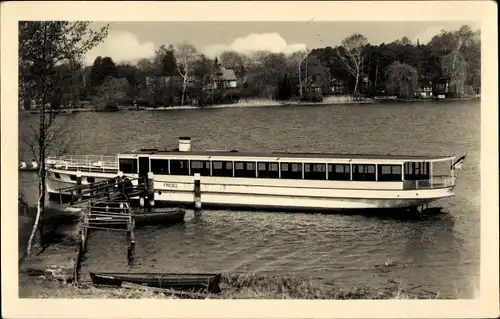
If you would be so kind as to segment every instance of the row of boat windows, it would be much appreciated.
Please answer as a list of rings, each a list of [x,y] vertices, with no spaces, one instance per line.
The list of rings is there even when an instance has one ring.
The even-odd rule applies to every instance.
[[[211,161],[151,159],[149,170],[156,175],[193,175],[198,172],[201,176],[235,177],[260,178],[303,179],[314,180],[351,180],[351,164],[295,163],[258,162],[242,161]],[[402,165],[397,165],[352,164],[352,180],[359,181],[402,181]],[[405,165],[405,180],[418,179],[428,179],[429,163],[406,163],[419,165]],[[137,159],[120,159],[119,164],[121,171],[126,174],[133,174],[138,173]]]
[[[87,176],[86,179],[88,183],[93,183],[95,182],[95,178],[90,176]],[[77,181],[77,179],[76,175],[69,175],[70,180],[75,181]],[[61,179],[61,177],[59,173],[53,173],[53,176],[57,179]],[[48,173],[48,176],[50,176],[50,173]]]

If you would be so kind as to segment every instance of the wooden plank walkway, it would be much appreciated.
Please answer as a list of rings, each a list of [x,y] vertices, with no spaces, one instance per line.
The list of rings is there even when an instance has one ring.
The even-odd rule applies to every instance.
[[[127,257],[129,264],[133,261],[133,257],[135,244],[135,216],[129,203],[126,201],[107,200],[97,202],[91,201],[88,203],[84,213],[83,231],[87,235],[89,230],[94,230],[119,231],[127,233],[128,246],[127,251]],[[84,242],[82,246],[86,246]],[[85,234],[85,239],[88,237]]]
[[[123,180],[116,178],[90,184],[72,186],[70,187],[58,189],[60,197],[60,203],[63,204],[63,195],[67,195],[71,196],[68,206],[79,206],[83,204],[86,204],[91,201],[99,201],[105,199],[109,201],[123,200],[128,201],[130,198],[138,196],[146,196],[148,193],[147,180],[144,176],[140,178]],[[132,181],[137,181],[137,185],[133,185]]]

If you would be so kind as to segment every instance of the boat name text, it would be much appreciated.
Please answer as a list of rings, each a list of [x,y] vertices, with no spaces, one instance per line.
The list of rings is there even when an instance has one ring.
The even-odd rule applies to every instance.
[[[164,183],[163,186],[165,187],[172,188],[176,188],[178,187],[177,184],[169,183]]]

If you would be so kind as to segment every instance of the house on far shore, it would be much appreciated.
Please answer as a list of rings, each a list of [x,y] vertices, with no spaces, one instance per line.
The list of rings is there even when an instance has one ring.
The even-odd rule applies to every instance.
[[[330,83],[331,92],[328,93],[335,94],[344,94],[346,93],[347,83],[336,78],[333,78],[330,82]]]
[[[449,92],[449,79],[442,77],[440,78],[436,78],[436,79],[432,81],[432,95],[436,97],[443,96],[447,95]]]
[[[204,89],[208,89],[237,88],[237,79],[235,73],[232,69],[226,69],[221,67],[220,70],[214,71],[214,73],[207,75],[205,81]],[[145,78],[146,82],[146,89],[152,89],[156,85],[160,84],[167,88],[172,84],[177,86],[182,87],[184,81],[183,77],[179,75],[173,76],[148,76]],[[194,76],[191,76],[188,81],[188,87],[195,87],[199,85],[203,80]]]
[[[238,87],[238,83],[237,78],[235,72],[231,69],[227,69],[223,67],[218,67],[209,77],[205,85],[204,89],[230,89]]]
[[[183,82],[183,77],[179,75],[174,75],[176,76],[146,76],[145,79],[146,89],[151,90],[156,85],[162,85],[166,88],[167,88],[172,84],[178,86],[182,86]],[[193,86],[195,82],[195,78],[190,78],[188,82],[188,87]]]
[[[432,81],[424,80],[420,80],[418,84],[417,95],[418,96],[422,98],[428,98],[433,96],[433,86]]]

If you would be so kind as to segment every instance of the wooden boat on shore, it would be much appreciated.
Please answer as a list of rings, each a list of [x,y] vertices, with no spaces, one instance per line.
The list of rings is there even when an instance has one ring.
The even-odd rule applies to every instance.
[[[90,272],[90,276],[93,284],[98,285],[120,286],[125,282],[151,287],[172,289],[182,291],[192,290],[197,291],[204,291],[214,293],[220,293],[221,291],[219,286],[221,275],[213,273],[121,273],[99,272]]]

